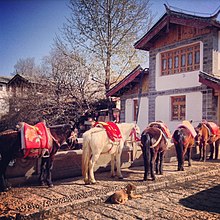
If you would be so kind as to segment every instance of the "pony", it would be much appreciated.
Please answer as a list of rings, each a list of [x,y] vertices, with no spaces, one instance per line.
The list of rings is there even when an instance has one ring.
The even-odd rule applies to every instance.
[[[191,155],[192,147],[194,146],[195,142],[196,133],[195,130],[189,121],[183,121],[183,123],[179,125],[177,129],[174,132],[172,136],[173,141],[175,146],[177,156],[178,166],[178,171],[184,171],[184,162],[186,153],[187,153],[188,159],[188,166],[191,166],[192,161],[191,159]]]
[[[8,165],[13,159],[18,158],[24,157],[24,152],[22,148],[21,130],[7,130],[0,133],[0,191],[8,191],[10,188],[9,184],[6,179],[6,170]],[[39,181],[41,185],[44,185],[46,180],[46,182],[49,187],[52,187],[53,185],[51,178],[51,173],[54,161],[54,157],[56,153],[60,147],[66,144],[66,140],[70,135],[72,126],[68,124],[69,125],[62,125],[52,126],[47,128],[48,132],[48,143],[51,144],[51,149],[48,155],[41,155],[42,158],[40,172]]]
[[[155,171],[155,161],[156,163],[156,174],[158,174],[162,175],[163,173],[163,166],[164,156],[167,150],[168,142],[168,140],[172,138],[168,129],[163,123],[159,122],[153,122],[148,125],[148,127],[142,132],[141,136],[142,152],[144,163],[144,181],[146,181],[148,176],[149,170],[153,181],[156,179],[154,169]]]
[[[89,130],[84,133],[83,136],[82,159],[82,173],[84,180],[85,184],[95,184],[96,182],[94,175],[94,166],[96,162],[99,158],[101,154],[111,154],[111,177],[115,177],[115,162],[116,160],[117,175],[119,179],[123,179],[121,171],[121,156],[122,150],[124,146],[124,143],[128,138],[133,137],[137,141],[141,141],[138,137],[140,134],[140,128],[136,124],[132,123],[118,123],[117,126],[121,134],[121,138],[116,141],[112,141],[107,134],[106,130],[102,127],[93,127]]]
[[[220,129],[216,124],[212,122],[208,122],[204,120],[196,127],[197,136],[196,137],[196,145],[199,146],[199,160],[202,161],[203,159],[204,163],[206,161],[207,153],[207,144],[211,145],[210,146],[210,155],[209,159],[212,160],[215,152],[215,158],[213,159],[218,159],[219,148],[220,138]]]

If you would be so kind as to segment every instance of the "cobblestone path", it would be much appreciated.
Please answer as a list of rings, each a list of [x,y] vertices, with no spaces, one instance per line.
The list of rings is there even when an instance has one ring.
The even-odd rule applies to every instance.
[[[143,199],[130,200],[124,205],[119,205],[103,203],[96,205],[92,205],[86,208],[68,212],[53,219],[87,219],[91,220],[98,219],[125,219],[129,220],[138,219],[150,219],[155,220],[159,219],[176,220],[187,220],[191,219],[196,220],[200,219],[203,220],[208,220],[220,219],[220,172],[218,175],[206,177],[201,177],[196,180],[167,187],[149,192],[143,193]]]
[[[0,220],[4,219],[33,220],[59,220],[90,219],[94,220],[117,219],[147,219],[158,220],[162,219],[173,220],[196,219],[209,220],[220,219],[220,161],[213,161],[203,162],[193,161],[192,167],[185,166],[185,171],[177,172],[177,162],[164,163],[164,175],[158,175],[156,181],[143,181],[144,170],[142,166],[138,167],[132,167],[121,170],[124,176],[123,180],[109,178],[109,172],[95,173],[97,184],[93,185],[85,185],[81,177],[65,179],[54,182],[53,188],[35,186],[33,185],[14,187],[8,193],[0,193]],[[116,205],[105,203],[106,200],[113,192],[126,186],[129,181],[137,186],[137,193],[142,194],[143,198],[134,200],[130,200],[124,205]]]

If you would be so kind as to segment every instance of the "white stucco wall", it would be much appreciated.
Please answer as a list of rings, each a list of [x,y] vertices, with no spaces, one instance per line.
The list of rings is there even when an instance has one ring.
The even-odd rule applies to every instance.
[[[173,94],[172,96],[185,95],[186,95],[186,120],[193,120],[193,126],[197,126],[200,121],[201,121],[202,117],[202,93],[200,92],[191,92],[193,93],[181,94]],[[169,128],[172,133],[182,121],[171,121],[171,96],[170,96],[168,95],[166,96],[159,96],[156,98],[155,107],[155,120],[161,120],[165,122]]]
[[[197,71],[182,73],[175,74],[163,76],[161,76],[161,63],[160,54],[159,52],[156,56],[156,67],[155,71],[156,79],[156,90],[159,91],[172,89],[181,88],[185,88],[190,87],[199,86],[202,84],[200,83],[199,82],[199,70]],[[200,71],[203,71],[203,44],[204,43],[200,42]]]
[[[142,97],[140,101],[140,105],[139,112],[138,121],[137,123],[140,128],[141,132],[145,129],[148,124],[148,98],[146,97]],[[133,108],[134,110],[133,104],[133,100],[136,99],[137,101],[137,98],[133,98],[135,99],[128,99],[126,100],[125,109],[125,122],[129,123],[134,122],[133,119],[133,113],[134,115]]]

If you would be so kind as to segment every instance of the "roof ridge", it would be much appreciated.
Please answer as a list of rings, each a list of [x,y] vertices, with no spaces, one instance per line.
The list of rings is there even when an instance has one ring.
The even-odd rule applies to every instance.
[[[215,11],[214,13],[204,13],[192,11],[187,10],[175,7],[176,6],[172,6],[164,4],[164,5],[166,9],[167,14],[169,14],[173,13],[185,15],[195,17],[202,19],[213,19],[215,20],[218,16],[220,13],[220,4],[218,7]],[[205,15],[210,15],[208,16],[201,16],[202,14]]]

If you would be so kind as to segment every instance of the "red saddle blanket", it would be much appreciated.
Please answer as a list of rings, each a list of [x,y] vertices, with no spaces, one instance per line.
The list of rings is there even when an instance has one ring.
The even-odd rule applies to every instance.
[[[29,157],[35,157],[44,156],[45,153],[48,153],[52,146],[49,145],[48,138],[48,134],[47,129],[44,123],[42,121],[34,126],[24,123],[22,124],[21,133],[21,137],[22,149],[24,150],[24,154],[25,152],[24,158]]]
[[[100,127],[100,126],[104,128],[105,128],[106,131],[109,138],[113,141],[117,141],[121,139],[122,138],[121,133],[117,125],[113,122],[96,122],[94,125],[94,127]]]
[[[211,128],[211,130],[212,134],[217,135],[218,135],[219,131],[219,127],[213,122],[207,122],[209,128]]]

